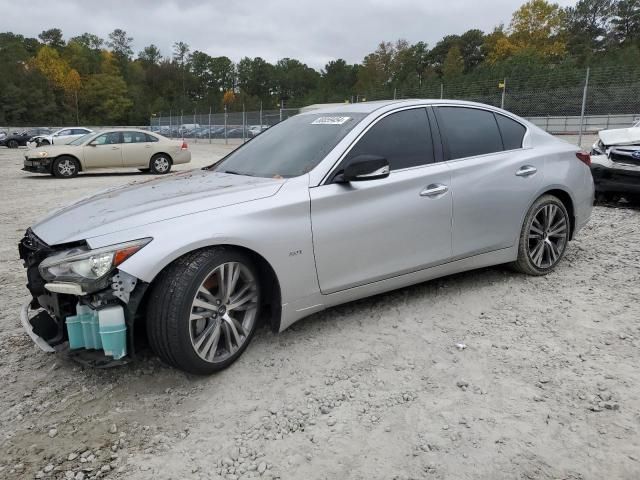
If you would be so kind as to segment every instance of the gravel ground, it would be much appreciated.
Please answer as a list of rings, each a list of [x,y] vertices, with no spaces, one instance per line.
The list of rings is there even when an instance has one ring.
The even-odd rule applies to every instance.
[[[170,369],[150,354],[138,363],[111,370],[86,369],[61,356],[40,353],[19,327],[19,307],[26,297],[25,276],[15,248],[25,229],[47,211],[97,189],[148,177],[140,173],[90,174],[68,182],[19,171],[23,151],[0,150],[1,223],[0,278],[2,304],[0,319],[0,478],[245,479],[421,478],[632,479],[640,478],[640,308],[637,301],[640,259],[640,210],[596,207],[591,221],[572,244],[556,272],[540,279],[519,275],[499,266],[429,282],[335,308],[309,317],[278,336],[262,328],[244,355],[229,370],[203,379]],[[221,145],[193,144],[194,167],[207,164],[231,148]]]

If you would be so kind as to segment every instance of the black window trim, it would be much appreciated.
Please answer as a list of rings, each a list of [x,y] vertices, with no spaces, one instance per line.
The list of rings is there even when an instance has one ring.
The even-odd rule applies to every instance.
[[[329,185],[333,184],[333,179],[338,171],[344,160],[357,143],[358,143],[371,128],[383,119],[390,115],[403,111],[417,109],[422,109],[426,110],[427,117],[427,121],[431,130],[434,156],[434,162],[432,163],[403,168],[390,171],[390,176],[395,172],[400,172],[415,169],[429,167],[439,162],[435,143],[436,139],[433,135],[433,126],[431,126],[431,118],[429,115],[429,110],[430,104],[420,104],[416,105],[405,106],[385,112],[377,117],[372,121],[367,126],[352,142],[342,153],[329,171],[324,177],[318,186]],[[440,141],[440,136],[438,133],[438,138]]]
[[[524,140],[529,132],[528,127],[516,119],[512,117],[493,110],[474,105],[442,103],[432,104],[438,126],[443,123],[439,111],[439,107],[449,107],[475,109],[487,112],[492,114],[504,148],[504,141],[502,136],[502,132],[497,121],[496,115],[501,115],[504,117],[514,121],[522,126],[525,130],[521,147],[514,149],[504,150],[477,155],[470,156],[451,159],[446,134],[443,129],[439,129],[442,141],[442,145],[444,152],[444,156],[443,161],[448,162],[454,162],[471,159],[485,157],[485,156],[516,151],[525,149],[524,144]]]

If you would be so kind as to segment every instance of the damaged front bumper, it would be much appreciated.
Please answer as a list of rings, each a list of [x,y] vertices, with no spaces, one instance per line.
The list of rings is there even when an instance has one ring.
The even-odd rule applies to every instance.
[[[52,159],[47,157],[43,158],[30,158],[29,155],[25,155],[25,157],[22,170],[35,173],[51,173],[52,167],[51,169]]]
[[[596,194],[625,194],[640,195],[640,164],[634,164],[630,162],[621,161],[622,159],[616,157],[617,162],[608,157],[610,156],[602,155],[592,157],[591,171],[594,182]]]
[[[99,284],[100,288],[90,293],[84,292],[80,285],[72,282],[46,282],[39,273],[38,266],[44,259],[70,246],[49,247],[29,230],[20,244],[20,255],[27,269],[28,288],[32,296],[21,308],[21,322],[26,332],[38,347],[46,352],[66,352],[75,359],[92,366],[99,367],[116,366],[127,362],[135,356],[134,335],[135,321],[148,284],[116,268]]]

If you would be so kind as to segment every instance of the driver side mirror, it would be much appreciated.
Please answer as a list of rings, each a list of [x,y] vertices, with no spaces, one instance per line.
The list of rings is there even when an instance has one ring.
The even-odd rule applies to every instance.
[[[389,161],[385,158],[380,156],[363,154],[365,155],[359,155],[349,160],[345,166],[343,172],[335,176],[333,180],[334,183],[346,183],[354,181],[364,181],[381,179],[389,176],[390,170]]]

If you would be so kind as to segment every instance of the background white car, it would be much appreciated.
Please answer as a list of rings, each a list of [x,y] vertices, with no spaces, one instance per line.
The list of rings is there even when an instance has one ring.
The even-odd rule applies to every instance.
[[[72,127],[59,130],[50,135],[42,135],[35,137],[30,141],[38,146],[57,144],[59,145],[68,143],[79,137],[94,132],[90,129],[81,127]]]

